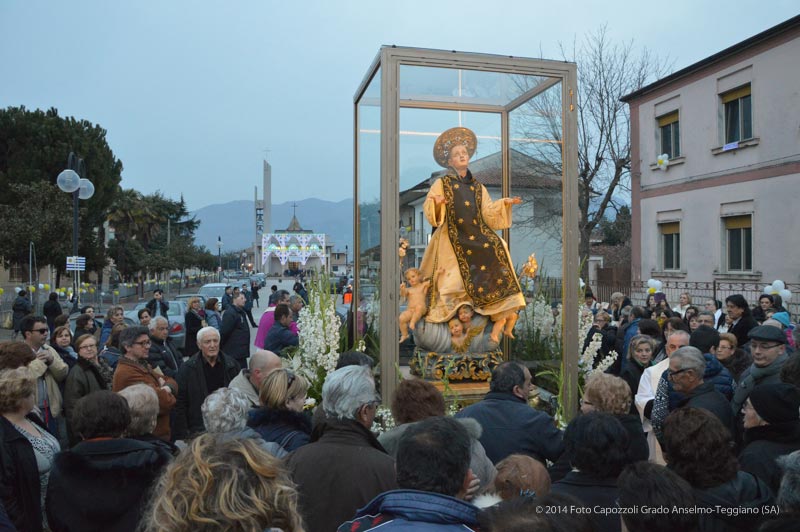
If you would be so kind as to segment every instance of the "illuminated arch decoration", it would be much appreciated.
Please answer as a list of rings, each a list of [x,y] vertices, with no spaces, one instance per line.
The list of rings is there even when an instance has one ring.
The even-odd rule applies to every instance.
[[[310,258],[318,258],[323,267],[327,264],[326,245],[326,233],[315,233],[301,228],[295,216],[286,230],[262,235],[262,264],[267,264],[271,257],[277,257],[283,267],[290,262],[296,262],[305,266]]]

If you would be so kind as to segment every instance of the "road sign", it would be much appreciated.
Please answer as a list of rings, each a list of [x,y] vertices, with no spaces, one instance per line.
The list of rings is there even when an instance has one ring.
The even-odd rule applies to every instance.
[[[77,256],[67,256],[66,259],[66,271],[85,271],[86,267],[86,261],[85,257]]]

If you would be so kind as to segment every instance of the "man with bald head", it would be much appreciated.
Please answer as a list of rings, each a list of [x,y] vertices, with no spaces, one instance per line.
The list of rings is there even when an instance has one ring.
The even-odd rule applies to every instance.
[[[275,369],[281,368],[282,364],[280,357],[271,351],[262,349],[258,349],[250,358],[249,369],[242,369],[238,375],[231,381],[229,388],[236,389],[245,395],[253,407],[260,407],[259,392],[261,383],[266,376]]]

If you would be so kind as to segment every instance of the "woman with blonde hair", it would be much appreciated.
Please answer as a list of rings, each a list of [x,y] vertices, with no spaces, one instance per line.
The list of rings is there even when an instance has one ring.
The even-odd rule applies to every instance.
[[[297,492],[281,462],[266,452],[254,439],[228,439],[212,434],[203,434],[194,440],[167,469],[154,490],[150,507],[144,517],[144,530],[148,532],[212,532],[262,532],[273,528],[288,532],[303,532],[303,525],[297,507]]]
[[[289,453],[310,442],[311,428],[310,417],[303,413],[308,385],[307,381],[301,376],[289,369],[283,368],[274,370],[267,375],[261,383],[259,396],[261,407],[250,412],[247,424],[262,436],[266,442],[276,442]]]

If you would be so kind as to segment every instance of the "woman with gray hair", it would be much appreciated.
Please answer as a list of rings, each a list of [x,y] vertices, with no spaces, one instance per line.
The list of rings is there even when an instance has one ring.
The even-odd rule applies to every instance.
[[[397,488],[394,461],[370,431],[377,407],[380,401],[370,369],[364,366],[347,366],[328,374],[322,389],[323,404],[328,420],[315,428],[316,440],[295,450],[287,459],[287,466],[304,502],[302,511],[308,530],[332,530],[331,523],[344,523],[378,494]]]
[[[261,447],[275,457],[281,458],[288,453],[277,443],[264,441],[259,433],[247,426],[247,415],[250,405],[248,400],[240,391],[229,388],[220,388],[208,396],[200,407],[207,433],[221,435],[226,439],[255,439]]]
[[[147,442],[161,447],[172,455],[177,455],[179,449],[171,443],[163,440],[152,434],[156,426],[159,409],[158,396],[153,388],[143,383],[138,383],[116,392],[127,401],[131,417],[131,421],[125,433],[126,438]]]

